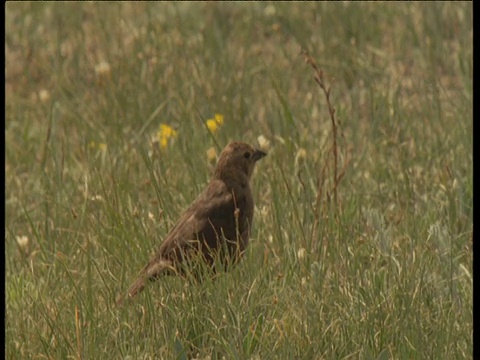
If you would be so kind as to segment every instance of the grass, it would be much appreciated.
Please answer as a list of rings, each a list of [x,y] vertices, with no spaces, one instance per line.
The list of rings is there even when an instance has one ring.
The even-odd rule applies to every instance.
[[[5,275],[6,315],[6,358],[54,358],[339,359],[471,358],[472,352],[472,219],[473,197],[472,168],[472,97],[473,51],[472,3],[425,3],[13,3],[6,5],[6,194]],[[254,231],[246,256],[238,267],[214,281],[195,286],[171,276],[151,285],[132,305],[117,309],[114,298],[124,291],[181,213],[206,184],[214,166],[206,151],[219,151],[230,140],[242,140],[258,146],[259,135],[268,140],[269,156],[259,163],[253,181],[256,204]],[[301,51],[306,49],[323,73],[338,128],[334,138],[328,103]],[[164,149],[156,138],[161,122],[177,130]],[[204,123],[217,113],[224,115],[224,123],[212,135]]]

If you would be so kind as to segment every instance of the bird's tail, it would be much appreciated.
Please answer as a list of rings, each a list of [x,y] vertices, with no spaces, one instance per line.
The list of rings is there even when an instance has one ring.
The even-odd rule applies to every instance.
[[[152,261],[142,270],[140,274],[135,281],[130,287],[126,295],[120,295],[117,299],[117,305],[123,305],[125,298],[132,299],[144,290],[147,281],[156,279],[160,275],[165,272],[173,269],[172,265],[170,261],[162,260],[155,260],[157,261]]]
[[[128,291],[128,296],[131,298],[135,297],[137,295],[141,292],[142,292],[145,287],[146,283],[146,279],[144,277],[140,277],[142,278],[137,279],[130,287]]]
[[[127,300],[131,299],[140,293],[145,288],[146,282],[146,278],[143,276],[141,276],[131,285],[127,293],[128,294],[121,294],[117,299],[117,305],[123,305],[124,302],[127,297]]]

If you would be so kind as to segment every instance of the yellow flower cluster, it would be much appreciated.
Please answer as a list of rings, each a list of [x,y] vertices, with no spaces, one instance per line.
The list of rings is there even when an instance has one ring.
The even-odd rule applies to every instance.
[[[206,122],[207,128],[213,133],[215,133],[222,124],[223,126],[224,119],[223,115],[219,114],[215,114],[214,118],[212,119],[208,119]]]
[[[157,133],[157,137],[159,144],[160,148],[163,149],[167,148],[170,139],[173,138],[177,137],[177,131],[167,124],[161,123],[159,127],[159,129]]]
[[[171,126],[164,123],[160,123],[158,130],[154,139],[154,143],[157,144],[160,149],[166,149],[169,145],[172,139],[176,138],[178,136],[178,132]],[[224,119],[223,114],[215,114],[214,118],[206,120],[206,124],[207,128],[214,134],[219,128],[219,127],[223,125]]]
[[[98,143],[94,141],[90,141],[88,145],[89,148],[92,149],[97,149],[101,151],[105,151],[107,148],[107,144],[105,143]]]

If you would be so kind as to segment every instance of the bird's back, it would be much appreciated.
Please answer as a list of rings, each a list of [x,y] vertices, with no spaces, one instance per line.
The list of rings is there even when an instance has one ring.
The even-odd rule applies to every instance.
[[[222,252],[221,258],[225,261],[236,261],[243,251],[248,243],[250,228],[253,217],[253,201],[248,183],[243,186],[228,186],[221,180],[213,179],[206,188],[183,214],[160,247],[155,258],[167,259],[175,263],[180,263],[192,256],[196,256],[200,251],[209,264],[213,263],[216,255]],[[228,249],[229,259],[224,259],[222,250]]]

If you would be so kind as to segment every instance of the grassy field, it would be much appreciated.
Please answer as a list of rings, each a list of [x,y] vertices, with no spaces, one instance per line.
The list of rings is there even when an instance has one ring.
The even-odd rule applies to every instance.
[[[5,126],[6,216],[5,243],[6,359],[467,359],[472,357],[472,210],[473,206],[472,145],[473,26],[472,3],[68,3],[6,3],[6,122]],[[232,271],[197,286],[170,276],[152,284],[133,304],[119,308],[115,304],[184,209],[207,183],[218,153],[231,140],[243,140],[270,152],[259,164],[253,180],[256,209],[252,240],[242,263]],[[328,98],[313,76],[322,76]],[[307,51],[319,69],[317,73],[302,51]]]

